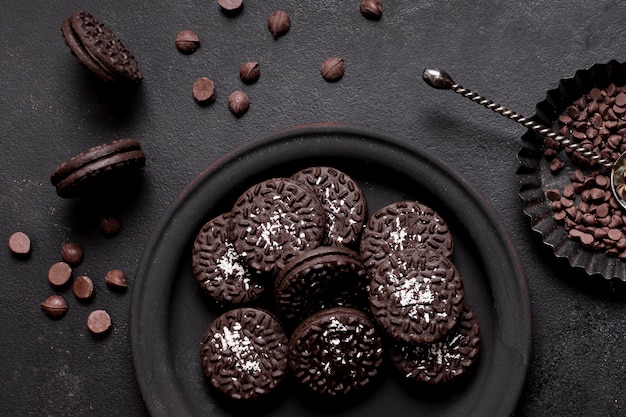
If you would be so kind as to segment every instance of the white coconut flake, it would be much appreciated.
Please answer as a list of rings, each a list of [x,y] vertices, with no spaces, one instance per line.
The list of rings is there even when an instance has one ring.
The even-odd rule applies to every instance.
[[[443,365],[447,367],[451,366],[452,362],[461,359],[461,353],[454,351],[458,343],[463,339],[463,335],[457,334],[452,339],[439,341],[430,344],[426,351],[428,357],[423,360],[431,361],[434,360],[439,365]]]
[[[394,284],[396,288],[393,294],[395,297],[399,306],[403,307],[420,306],[429,306],[435,301],[435,294],[430,285],[430,280],[426,278],[422,280],[415,278],[400,280],[396,277],[392,276],[395,280]]]
[[[258,238],[255,243],[256,246],[271,251],[279,251],[283,249],[284,243],[293,243],[296,249],[302,249],[305,245],[304,239],[306,236],[304,232],[298,232],[297,225],[290,221],[284,222],[283,220],[288,217],[288,212],[277,206],[274,212],[265,223],[261,223],[259,226]],[[283,232],[286,236],[290,236],[294,237],[293,241],[289,242],[278,241],[275,237]],[[302,220],[298,223],[302,226],[306,223]]]
[[[401,226],[400,218],[399,217],[395,219],[395,229],[390,232],[389,238],[391,245],[394,250],[400,250],[404,249],[404,243],[407,239],[408,233],[405,228]]]
[[[225,245],[226,251],[217,262],[216,265],[223,274],[218,276],[214,279],[219,282],[227,277],[233,277],[242,281],[245,289],[248,290],[250,286],[250,276],[246,268],[241,262],[238,254],[232,243],[228,242]]]
[[[351,343],[353,339],[353,334],[349,331],[348,327],[335,317],[331,317],[326,330],[322,334],[322,335],[326,341],[325,351],[329,354],[327,356],[330,360],[322,363],[322,368],[327,375],[333,374],[333,362],[339,363],[345,366],[348,362],[349,358],[345,356],[345,352],[342,346],[347,343]]]
[[[230,327],[224,326],[221,333],[214,333],[214,339],[216,342],[215,346],[220,350],[229,352],[235,363],[235,367],[240,370],[249,374],[256,375],[261,372],[261,366],[258,359],[258,354],[255,350],[252,341],[247,336],[243,336],[240,331],[242,327],[241,323],[235,322],[232,326],[232,331]]]

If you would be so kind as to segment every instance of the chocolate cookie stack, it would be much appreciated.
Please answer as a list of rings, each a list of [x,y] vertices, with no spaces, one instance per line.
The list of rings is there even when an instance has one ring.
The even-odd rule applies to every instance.
[[[370,278],[369,302],[373,316],[390,340],[392,361],[405,377],[413,380],[432,384],[449,381],[466,372],[475,361],[480,347],[479,326],[474,314],[465,302],[463,282],[460,273],[450,259],[453,252],[453,240],[448,227],[442,217],[431,208],[415,201],[402,201],[383,207],[369,219],[361,240],[361,254]]]
[[[466,303],[460,274],[451,261],[453,242],[446,223],[433,209],[413,201],[397,202],[380,210],[367,221],[367,205],[364,193],[357,183],[345,173],[331,167],[312,167],[299,171],[289,178],[274,178],[255,184],[240,195],[230,212],[219,215],[205,224],[195,239],[192,254],[193,272],[202,289],[226,311],[211,324],[202,342],[201,362],[210,383],[219,392],[233,399],[255,398],[270,393],[288,371],[307,389],[328,396],[344,395],[358,390],[379,375],[384,353],[388,354],[401,372],[410,380],[432,383],[447,382],[466,372],[476,359],[480,342],[478,321]]]

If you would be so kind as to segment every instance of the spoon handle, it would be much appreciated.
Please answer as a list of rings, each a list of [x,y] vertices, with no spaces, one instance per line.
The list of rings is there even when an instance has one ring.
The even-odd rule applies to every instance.
[[[588,149],[573,141],[568,137],[563,136],[542,125],[480,95],[455,83],[449,75],[444,71],[437,69],[424,69],[423,78],[427,84],[438,89],[449,89],[497,113],[523,125],[528,128],[565,146],[606,167],[612,167],[613,161],[602,157],[594,151]]]

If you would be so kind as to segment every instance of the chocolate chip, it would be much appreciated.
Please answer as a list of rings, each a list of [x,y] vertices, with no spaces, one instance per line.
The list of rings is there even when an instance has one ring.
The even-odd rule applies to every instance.
[[[590,126],[591,127],[588,127],[585,133],[586,136],[591,140],[594,147],[598,147],[602,143],[603,139],[602,137],[598,135],[598,130]]]
[[[19,256],[27,256],[30,252],[31,246],[31,242],[29,237],[24,233],[19,231],[12,234],[9,239],[8,244],[9,249],[14,255]]]
[[[621,216],[617,214],[613,214],[611,217],[611,221],[608,226],[611,228],[618,228],[622,226],[624,224]]]
[[[564,208],[564,210],[567,215],[571,219],[576,220],[580,220],[582,217],[582,213],[576,206],[572,205],[570,207]]]
[[[612,83],[608,85],[605,90],[605,95],[610,96],[612,96],[619,92],[618,91],[617,86],[613,83]]]
[[[546,197],[551,201],[557,201],[561,198],[561,194],[560,190],[556,189],[551,189],[546,191]]]
[[[603,200],[605,197],[605,192],[602,190],[598,188],[595,188],[591,190],[590,196],[592,200],[597,201]]]
[[[574,129],[569,129],[569,134],[570,132],[572,136],[580,141],[582,141],[586,139],[585,132],[587,127],[587,123],[583,121],[575,121],[569,126]]]
[[[561,114],[558,119],[560,124],[563,125],[567,125],[571,123],[572,123],[573,119],[567,114]]]
[[[49,317],[54,318],[60,318],[64,316],[68,310],[68,306],[66,300],[62,296],[58,295],[51,295],[42,302],[41,305],[43,310]]]
[[[603,121],[602,116],[599,114],[597,113],[592,117],[591,122],[590,120],[592,126],[596,129],[598,129],[602,127]]]
[[[608,204],[600,204],[596,209],[596,215],[601,218],[606,217],[608,216],[610,212],[610,208]]]
[[[208,78],[204,77],[199,77],[194,83],[192,91],[194,97],[199,103],[204,104],[210,103],[214,100],[215,94],[215,89],[214,82]]]
[[[610,178],[604,175],[597,175],[595,178],[597,186],[601,187],[606,189],[610,184]]]
[[[597,184],[595,177],[586,177],[583,182],[583,188],[585,189],[589,189],[594,188]]]
[[[79,244],[73,243],[66,243],[62,245],[61,255],[61,259],[68,264],[73,267],[77,266],[83,261],[84,253],[82,248]]]
[[[563,197],[570,198],[570,199],[574,197],[575,196],[575,192],[573,184],[566,184],[563,189],[563,194],[562,192]]]
[[[100,229],[105,236],[109,237],[113,237],[117,235],[121,230],[121,220],[118,216],[111,214],[105,214],[100,216]]]
[[[111,325],[111,319],[109,314],[104,310],[93,310],[89,315],[87,321],[87,326],[90,331],[94,334],[99,335],[106,333],[110,329]]]
[[[594,238],[592,234],[586,233],[581,233],[580,238],[580,242],[585,246],[591,246],[594,242]]]
[[[576,229],[571,229],[568,233],[568,235],[572,238],[580,238],[580,237],[582,233],[580,230]]]
[[[321,70],[322,75],[325,80],[332,82],[338,81],[343,76],[345,71],[343,58],[337,57],[330,57],[325,60],[322,65]]]
[[[72,269],[68,263],[62,262],[57,262],[50,267],[48,273],[48,279],[51,284],[57,286],[62,286],[66,284],[70,280],[72,273]]]
[[[575,170],[572,174],[570,178],[572,182],[574,182],[583,183],[585,179],[584,173],[580,170]]]
[[[369,19],[376,20],[381,18],[382,14],[382,2],[379,0],[362,0],[360,4],[360,11],[363,16]]]
[[[603,119],[608,117],[608,113],[609,108],[608,104],[604,103],[600,103],[598,107],[598,113]]]
[[[567,113],[572,119],[577,120],[580,114],[580,111],[577,106],[569,106],[566,111]]]
[[[612,209],[620,209],[620,210],[617,211],[621,211],[621,206],[619,204],[615,198],[611,198],[609,201],[609,204]],[[623,195],[623,192],[620,192],[621,195]]]
[[[197,34],[190,30],[183,30],[177,34],[175,43],[178,50],[186,54],[190,54],[194,52],[198,48],[200,44],[200,40]]]
[[[620,145],[622,141],[622,139],[621,135],[615,134],[614,135],[610,135],[607,139],[607,145],[613,149],[617,149]]]
[[[593,230],[593,234],[595,239],[603,239],[607,237],[608,235],[609,229],[605,227],[601,227],[603,228],[594,228]]]
[[[127,283],[126,276],[124,272],[118,269],[113,269],[108,271],[105,277],[105,282],[111,289],[118,290],[125,290],[127,287]]]
[[[553,213],[553,217],[555,221],[559,222],[564,220],[565,219],[567,215],[566,212],[561,210],[562,211],[556,211]]]
[[[285,34],[289,31],[291,24],[289,15],[285,12],[281,10],[277,10],[272,13],[268,19],[268,27],[275,39]]]
[[[565,197],[560,197],[562,198],[558,201],[560,202],[562,207],[564,208],[568,208],[573,206],[574,204],[573,200]]]
[[[626,106],[626,93],[624,92],[620,92],[615,98],[615,105],[622,107]]]
[[[239,117],[246,113],[249,107],[249,99],[247,94],[241,90],[237,90],[232,93],[229,97],[228,102],[228,106],[230,110],[235,116]]]
[[[230,12],[234,12],[239,10],[243,5],[243,0],[218,0],[218,4],[221,8],[223,11]]]
[[[623,235],[621,231],[617,229],[610,229],[608,232],[608,236],[611,240],[618,241],[621,239],[622,239]]]
[[[593,226],[595,223],[596,219],[594,215],[590,213],[585,213],[587,214],[584,214],[582,219],[583,223],[587,226]]]
[[[242,81],[247,84],[251,84],[255,83],[258,79],[260,75],[260,67],[258,62],[247,62],[241,65],[239,74]]]
[[[595,101],[598,101],[603,99],[602,90],[596,87],[594,87],[589,91],[588,96],[591,99]]]
[[[589,204],[583,201],[582,201],[578,204],[577,209],[584,213],[589,212],[590,207]]]
[[[558,152],[554,149],[546,148],[544,152],[544,154],[547,160],[550,160],[556,157],[557,153]],[[547,143],[547,139],[544,141]],[[566,134],[569,135],[569,133]],[[549,145],[545,145],[547,146]]]
[[[86,276],[79,276],[74,280],[73,285],[73,291],[76,297],[82,300],[87,300],[92,297],[94,288],[92,280]]]

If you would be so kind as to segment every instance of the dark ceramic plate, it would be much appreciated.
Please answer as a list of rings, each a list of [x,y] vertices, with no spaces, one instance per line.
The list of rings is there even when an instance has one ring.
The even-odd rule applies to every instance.
[[[569,238],[564,228],[553,219],[553,213],[544,191],[555,188],[562,189],[563,185],[569,182],[569,176],[578,168],[567,156],[560,159],[566,163],[565,168],[557,175],[553,175],[544,156],[543,138],[529,130],[522,137],[522,147],[518,155],[521,165],[518,171],[518,177],[520,181],[520,195],[523,200],[523,211],[530,218],[532,229],[541,234],[544,243],[552,248],[556,256],[567,259],[572,266],[584,269],[589,275],[598,274],[607,279],[619,279],[626,282],[626,262],[599,252],[584,249],[580,244]],[[574,76],[560,80],[558,87],[548,92],[545,99],[536,105],[536,113],[533,119],[544,125],[559,129],[555,122],[568,105],[590,91],[594,87],[604,88],[611,83],[626,85],[626,64],[612,61],[606,64],[597,64],[588,69],[576,71]]]
[[[342,125],[311,125],[284,130],[253,142],[225,156],[210,166],[187,186],[165,214],[147,244],[136,274],[131,307],[131,344],[136,373],[145,402],[152,416],[207,416],[216,417],[242,415],[269,416],[415,416],[508,416],[514,411],[525,379],[530,349],[530,305],[523,272],[512,243],[496,214],[479,191],[443,164],[414,147],[403,145],[393,138],[376,132]],[[241,192],[254,183],[275,176],[288,176],[300,169],[314,165],[329,165],[344,171],[358,181],[366,193],[370,213],[387,204],[404,199],[417,199],[431,206],[447,220],[455,240],[454,261],[464,278],[467,302],[476,312],[482,328],[482,349],[479,360],[468,377],[450,386],[430,389],[406,383],[387,363],[378,379],[362,395],[335,401],[321,401],[302,392],[290,379],[267,401],[244,405],[228,402],[210,390],[199,364],[199,346],[203,333],[217,313],[196,284],[190,266],[191,244],[204,222],[229,209]]]

